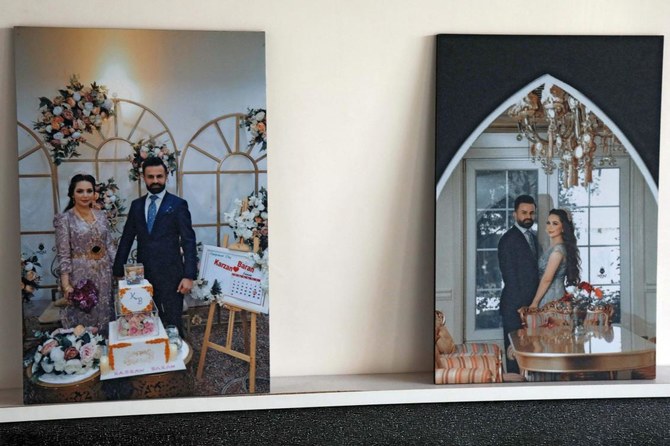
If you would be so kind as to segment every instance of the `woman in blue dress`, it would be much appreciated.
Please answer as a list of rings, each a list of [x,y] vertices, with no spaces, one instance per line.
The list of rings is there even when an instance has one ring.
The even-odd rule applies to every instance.
[[[580,281],[580,258],[573,224],[570,217],[564,209],[552,209],[549,213],[546,223],[546,231],[550,239],[550,246],[538,261],[540,281],[530,308],[541,307],[551,301],[557,300],[563,297],[565,293],[565,285],[577,285]]]

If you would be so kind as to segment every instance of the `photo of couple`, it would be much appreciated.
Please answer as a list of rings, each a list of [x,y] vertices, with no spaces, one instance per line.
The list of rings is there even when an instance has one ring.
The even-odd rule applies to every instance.
[[[263,32],[229,32],[20,27],[14,30],[17,107],[17,149],[19,179],[22,306],[23,399],[30,404],[262,393],[269,393],[269,313],[223,304],[225,284],[209,283],[200,276],[200,261],[205,247],[235,248],[259,269],[259,294],[269,301],[269,259],[267,184],[267,117],[265,91],[265,36]],[[228,349],[207,352],[208,347],[225,343]]]
[[[659,99],[662,38],[634,38],[619,40],[608,37],[439,35],[437,39],[436,177],[435,238],[435,382],[439,384],[617,379],[650,379],[655,376],[658,159]],[[632,99],[611,94],[633,84],[639,86],[641,77],[646,78],[644,93]],[[527,48],[553,54],[549,60],[533,58]],[[621,111],[633,107],[638,111],[633,119]],[[647,61],[644,70],[634,61],[640,56]],[[511,59],[523,61],[512,67],[504,62]],[[636,53],[621,49],[635,46]],[[581,50],[589,47],[588,58]],[[481,72],[483,66],[496,68]]]
[[[71,178],[68,188],[68,203],[63,212],[55,215],[54,220],[57,256],[62,294],[60,317],[62,328],[69,329],[79,325],[98,328],[100,333],[107,336],[109,322],[115,319],[112,275],[118,279],[124,277],[124,267],[136,238],[138,249],[137,259],[144,267],[144,276],[153,286],[153,298],[164,326],[175,326],[181,337],[185,337],[182,314],[184,296],[190,292],[197,274],[197,257],[194,234],[187,202],[165,190],[169,170],[160,158],[150,156],[142,164],[143,179],[148,193],[133,201],[118,246],[114,239],[105,213],[96,207],[99,194],[96,190],[96,180],[91,174],[77,174]],[[72,304],[71,293],[75,292],[74,285],[86,280],[90,281],[97,291],[97,305],[86,311]],[[168,208],[176,211],[167,212]]]
[[[544,228],[551,242],[547,250],[542,250],[533,228],[536,218],[536,202],[530,195],[519,195],[514,202],[514,224],[500,239],[498,246],[498,254],[499,264],[504,284],[500,299],[500,312],[502,319],[506,353],[510,347],[508,334],[523,327],[518,312],[521,307],[539,308],[552,301],[557,301],[564,297],[566,291],[565,285],[578,285],[580,281],[581,260],[576,242],[575,231],[570,212],[563,209],[550,209]],[[516,361],[508,356],[506,371],[514,373],[520,373]]]

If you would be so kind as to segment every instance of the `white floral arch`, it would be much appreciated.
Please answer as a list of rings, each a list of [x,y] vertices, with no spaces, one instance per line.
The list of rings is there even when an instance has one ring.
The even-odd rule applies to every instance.
[[[199,128],[184,147],[181,157],[181,169],[178,174],[179,180],[179,195],[188,200],[194,218],[193,226],[197,234],[197,239],[207,244],[221,245],[224,235],[234,236],[228,224],[224,222],[223,214],[230,211],[236,199],[241,199],[267,185],[267,152],[260,149],[260,144],[249,146],[247,133],[241,124],[245,117],[245,113],[231,113],[214,118]]]
[[[113,177],[120,190],[118,195],[124,200],[127,208],[131,201],[142,194],[142,181],[131,182],[128,175],[131,164],[127,157],[133,153],[132,145],[142,140],[152,139],[166,144],[170,151],[177,152],[175,140],[165,121],[154,111],[145,105],[127,99],[113,98],[115,115],[108,117],[94,133],[85,135],[87,140],[78,146],[79,157],[63,160],[59,166],[55,165],[50,148],[44,141],[41,135],[22,122],[17,122],[18,132],[18,152],[20,195],[20,232],[22,252],[29,254],[36,251],[39,244],[46,246],[41,258],[42,267],[40,288],[56,288],[56,277],[48,273],[50,264],[53,273],[55,261],[55,232],[53,226],[53,215],[62,211],[67,201],[67,189],[71,178],[75,173],[92,173],[99,183]],[[179,184],[167,185],[176,191]]]

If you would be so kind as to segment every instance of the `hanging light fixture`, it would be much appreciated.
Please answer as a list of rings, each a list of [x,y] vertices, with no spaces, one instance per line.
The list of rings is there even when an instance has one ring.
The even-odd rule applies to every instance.
[[[529,94],[507,111],[508,115],[517,121],[518,131],[517,140],[521,141],[524,137],[528,140],[530,157],[533,162],[540,162],[544,171],[549,175],[559,166],[563,174],[563,184],[565,188],[576,186],[582,177],[581,185],[586,186],[594,180],[592,174],[597,156],[599,158],[598,167],[617,165],[615,155],[626,152],[622,145],[607,127],[586,106],[554,84],[543,84]]]

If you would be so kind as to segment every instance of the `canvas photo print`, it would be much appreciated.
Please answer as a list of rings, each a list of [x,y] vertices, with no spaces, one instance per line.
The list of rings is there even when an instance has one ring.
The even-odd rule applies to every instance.
[[[263,32],[221,32],[19,27],[14,30],[17,104],[18,163],[20,188],[21,296],[23,304],[24,402],[28,404],[261,393],[269,391],[269,260],[267,166],[268,147],[265,78],[265,40]],[[219,248],[235,254],[211,267],[202,264],[203,253]],[[213,274],[217,267],[228,274]]]
[[[439,384],[648,379],[655,378],[657,213],[662,37],[512,36],[441,35],[437,37],[436,136],[435,382]]]

